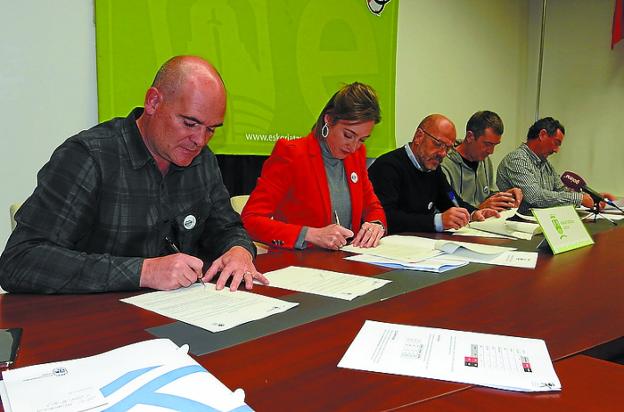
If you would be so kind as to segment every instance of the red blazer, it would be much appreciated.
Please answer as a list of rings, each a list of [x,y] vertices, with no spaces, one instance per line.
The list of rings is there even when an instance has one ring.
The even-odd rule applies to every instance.
[[[314,227],[323,227],[333,223],[333,211],[331,207],[328,183],[319,143],[312,133],[305,137],[294,140],[278,140],[271,155],[264,163],[261,175],[241,214],[245,228],[253,239],[274,246],[293,248],[303,226]],[[366,150],[363,145],[355,152],[343,160],[352,206],[352,230],[356,235],[359,230],[362,222],[379,220],[387,227],[385,214],[369,180],[366,165]]]

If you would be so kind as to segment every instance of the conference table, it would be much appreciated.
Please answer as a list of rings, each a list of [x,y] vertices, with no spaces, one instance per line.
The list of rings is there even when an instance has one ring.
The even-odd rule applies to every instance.
[[[595,240],[595,245],[556,255],[540,249],[536,269],[469,264],[465,274],[322,318],[195,357],[197,361],[230,388],[244,388],[248,405],[258,411],[409,410],[587,410],[587,406],[599,406],[600,411],[618,408],[619,389],[624,383],[624,366],[585,356],[581,352],[624,336],[624,271],[619,263],[624,244],[624,228],[600,221],[587,224]],[[337,364],[366,320],[544,339],[563,387],[561,392],[533,394],[509,392],[444,381],[338,368]],[[16,367],[93,355],[135,342],[155,338],[146,329],[171,324],[173,320],[119,301],[146,291],[134,292],[50,296],[9,294],[0,296],[0,328],[22,327],[24,331]],[[302,251],[273,250],[256,258],[259,271],[268,271],[292,265],[317,268],[362,275],[384,277],[392,269],[346,260],[349,253],[314,249]],[[535,250],[539,237],[529,241],[475,238],[458,239],[499,245],[516,246],[521,250]],[[252,292],[285,299],[296,292],[257,285]],[[417,234],[424,236],[458,240],[447,234]],[[425,276],[422,272],[412,271],[411,276]]]

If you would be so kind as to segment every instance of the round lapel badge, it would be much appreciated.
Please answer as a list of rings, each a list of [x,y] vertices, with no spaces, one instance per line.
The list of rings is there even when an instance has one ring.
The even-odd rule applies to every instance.
[[[484,185],[483,192],[486,194],[488,194],[490,191],[489,187],[486,185],[485,187]]]
[[[429,210],[431,210],[432,209],[434,204],[432,203],[434,202],[429,202],[427,208]]]
[[[185,217],[183,223],[185,229],[189,230],[194,228],[196,224],[196,220],[195,216],[191,215],[189,215]]]
[[[358,176],[356,172],[352,172],[350,176],[351,180],[353,183],[357,183],[358,181]]]

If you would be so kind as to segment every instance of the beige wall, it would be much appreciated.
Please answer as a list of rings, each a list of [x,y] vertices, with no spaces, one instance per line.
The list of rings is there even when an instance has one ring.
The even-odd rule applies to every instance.
[[[57,0],[48,2],[37,0],[0,0],[0,98],[0,153],[2,157],[0,164],[0,250],[3,250],[10,233],[9,207],[11,203],[24,201],[32,192],[36,183],[36,173],[50,157],[54,148],[71,135],[97,122],[97,102],[95,56],[95,37],[92,2],[83,0]]]
[[[563,123],[567,132],[561,151],[551,159],[560,173],[566,170],[576,171],[595,189],[624,195],[624,111],[624,40],[611,51],[610,46],[614,0],[547,0],[547,23],[541,106],[541,116],[551,115]]]
[[[506,0],[401,0],[399,12],[396,114],[397,146],[411,140],[414,131],[420,119],[431,113],[441,113],[447,115],[455,122],[459,137],[464,138],[466,120],[476,111],[487,109],[497,112],[503,119],[505,126],[504,138],[493,157],[496,165],[503,155],[518,145],[534,112],[534,98],[527,83],[531,79],[528,65],[529,25],[529,5],[528,1]]]

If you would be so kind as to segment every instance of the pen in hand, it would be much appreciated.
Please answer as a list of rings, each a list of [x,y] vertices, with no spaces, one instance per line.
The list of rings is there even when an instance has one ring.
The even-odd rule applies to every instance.
[[[452,190],[448,192],[448,196],[450,200],[455,207],[460,207],[460,206],[457,200],[453,191]]]
[[[173,241],[167,236],[165,236],[165,243],[166,241],[168,247],[172,253],[181,253],[179,249]],[[203,279],[203,275],[197,278],[199,279],[205,289],[206,286],[205,283]]]
[[[340,226],[341,226],[339,218],[336,210],[334,210],[335,223]]]

